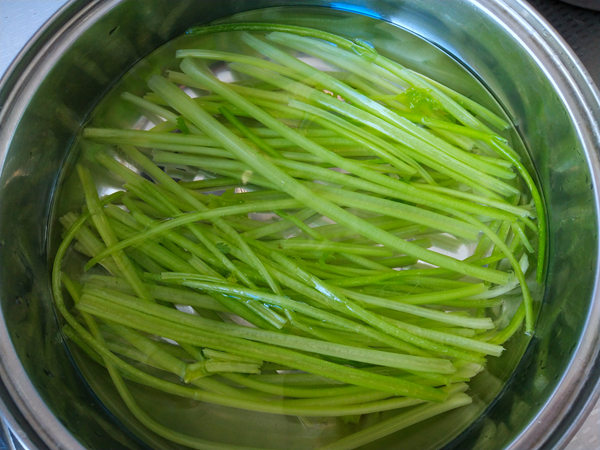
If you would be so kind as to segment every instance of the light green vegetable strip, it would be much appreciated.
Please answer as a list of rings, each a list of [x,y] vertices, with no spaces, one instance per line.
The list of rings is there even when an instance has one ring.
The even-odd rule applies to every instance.
[[[384,437],[409,426],[434,416],[459,407],[472,403],[472,399],[468,395],[460,393],[453,396],[444,403],[440,405],[430,404],[423,405],[384,421],[344,438],[338,440],[328,445],[319,448],[319,450],[351,450]]]
[[[264,140],[257,136],[247,127],[241,122],[225,107],[221,107],[219,110],[224,117],[241,132],[245,136],[253,143],[266,153],[271,156],[277,158],[281,158],[281,154],[264,141]]]
[[[252,342],[228,335],[208,331],[208,326],[216,326],[205,322],[211,321],[152,304],[149,308],[143,308],[147,313],[138,312],[134,309],[139,305],[139,301],[121,299],[121,303],[129,305],[125,307],[93,296],[84,296],[78,306],[79,309],[106,319],[125,324],[142,331],[154,333],[169,338],[199,346],[204,346],[240,355],[260,358],[264,360],[286,365],[292,368],[326,376],[346,382],[399,395],[405,395],[435,401],[443,401],[446,396],[438,390],[388,377],[384,377],[317,359],[294,351],[256,342]],[[148,315],[149,312],[157,311],[156,307],[162,310],[155,316]],[[186,325],[186,322],[195,321],[196,326]],[[169,319],[174,314],[178,315],[174,322]],[[199,320],[204,322],[198,328]],[[282,334],[275,333],[280,339]],[[215,324],[222,326],[228,324]]]
[[[441,205],[505,220],[514,220],[508,215],[500,215],[501,211],[494,212],[494,209],[488,208],[472,203],[456,200],[450,197],[427,193],[408,184],[386,177],[382,177],[372,173],[370,177],[383,188],[382,184],[390,189],[386,191],[388,196],[393,192],[393,196],[410,202],[418,199],[421,204],[437,207]],[[136,132],[140,133],[147,133],[149,137],[129,136],[130,130],[105,130],[110,135],[105,141],[110,142],[161,148],[169,144],[169,137],[172,136],[174,144],[180,141],[184,141],[189,138],[189,149],[193,148],[195,136],[167,133],[157,136],[158,133],[146,132]],[[352,161],[346,160],[334,155],[329,159],[321,152],[320,157],[334,165],[368,177],[368,173],[352,165]],[[302,171],[321,169],[320,175],[324,169],[313,166],[295,164],[291,161],[278,160],[274,163]],[[87,128],[84,134],[89,138],[105,140],[97,136],[103,135],[103,130]],[[354,181],[346,176],[339,182],[344,183],[348,182],[361,183],[360,188],[365,189],[364,180],[358,179]],[[334,173],[330,176],[340,177],[345,175]],[[210,139],[211,145],[219,144]],[[214,155],[220,155],[222,151],[220,151]],[[376,186],[373,182],[372,186]]]
[[[113,365],[107,362],[106,365],[112,380],[116,387],[121,397],[136,419],[156,433],[174,442],[188,446],[195,449],[204,450],[259,450],[251,447],[244,447],[229,445],[188,436],[177,432],[156,422],[141,409],[136,403],[133,397],[129,391],[122,378]]]
[[[306,36],[319,39],[333,43],[343,49],[349,50],[367,60],[372,61],[381,62],[381,57],[373,47],[360,39],[350,40],[334,34],[315,29],[285,24],[259,23],[233,23],[210,26],[204,26],[192,28],[189,32],[195,35],[202,35],[230,31],[254,31],[277,32],[291,33],[301,36]],[[494,125],[501,129],[508,128],[509,124],[505,121],[494,114],[490,111],[467,97],[455,92],[439,83],[413,71],[410,71],[430,83],[460,104],[463,104],[472,111],[484,118]]]
[[[454,99],[457,103],[461,104],[465,107],[486,120],[491,124],[501,130],[509,128],[510,124],[487,109],[466,96],[456,92],[442,84],[423,75],[410,70],[416,75],[425,80],[450,97]]]
[[[348,328],[352,327],[347,320],[336,315],[284,297],[224,284],[211,283],[195,281],[192,274],[168,274],[163,274],[164,279],[185,279],[183,285],[202,290],[220,292],[230,295],[237,295],[262,301],[305,314],[311,317]],[[444,360],[434,360],[441,366],[434,368],[432,361],[418,359],[421,357],[395,355],[401,362],[405,357],[408,364],[414,362],[415,366],[410,367],[404,366],[393,366],[399,368],[420,371],[424,371],[440,373],[453,373]],[[280,335],[279,342],[274,334],[264,334],[268,332],[243,334],[245,331],[236,329],[236,333],[242,333],[240,336],[250,339],[254,336],[273,336],[273,341],[285,347],[287,342],[297,342],[293,336]],[[384,363],[383,359],[377,362],[366,360],[360,361],[389,366],[391,362]],[[317,349],[316,344],[312,349],[302,348],[304,350],[316,352],[325,351]],[[418,370],[416,364],[421,361],[425,365]],[[333,356],[343,357],[341,352],[337,354],[324,353]],[[343,356],[350,360],[359,356]],[[226,326],[222,329],[232,334]],[[392,353],[386,356],[391,357]]]
[[[113,363],[118,367],[129,366],[109,351],[105,346],[96,328],[93,330],[94,336],[87,332],[69,312],[64,302],[61,289],[61,282],[62,276],[61,267],[64,256],[71,242],[81,227],[90,216],[89,214],[83,214],[72,226],[58,250],[54,261],[52,273],[52,286],[54,297],[57,307],[74,331],[80,335],[85,343],[100,353],[109,372],[121,395],[126,402],[129,409],[147,426],[160,434],[178,442],[182,441],[181,435],[157,424],[138,408],[122,381],[121,376],[114,369]],[[184,442],[194,441],[190,443],[194,448],[207,449],[238,450],[238,448],[226,445],[209,443],[205,441],[192,439],[185,437]],[[109,196],[102,202],[98,202],[97,207],[107,203],[123,195],[117,192],[115,195]],[[86,314],[87,323],[93,327],[94,323]]]
[[[292,227],[294,223],[287,222],[284,220],[271,224],[262,226],[262,227],[242,233],[241,232],[241,236],[247,239],[258,239],[278,233],[282,232]],[[306,208],[293,215],[298,218],[298,220],[302,221],[306,220],[315,214],[315,212],[309,208]]]
[[[122,146],[123,150],[133,159],[138,163],[156,179],[168,189],[188,202],[193,206],[200,211],[206,211],[207,207],[199,201],[185,189],[178,184],[161,170],[151,161],[144,156],[132,146]],[[243,251],[247,252],[252,264],[264,278],[274,292],[280,292],[279,288],[272,278],[250,248],[234,229],[226,222],[219,218],[215,218],[214,223],[236,242]]]
[[[379,331],[355,322],[347,320],[343,317],[339,317],[338,322],[344,329],[376,340],[385,344],[390,347],[395,348],[412,355],[425,356],[429,356],[430,354],[414,346]],[[295,279],[265,260],[266,265],[278,279],[281,283],[309,299],[313,299],[321,305],[325,305],[329,302],[326,297],[318,291]],[[232,249],[232,254],[236,251]],[[343,320],[342,324],[339,320]]]
[[[334,252],[344,252],[354,254],[369,256],[380,256],[378,257],[392,256],[393,252],[387,248],[372,246],[366,246],[333,242],[295,239],[286,239],[282,240],[270,241],[269,245],[273,246],[280,249],[294,251],[311,251]]]
[[[392,301],[400,304],[409,305],[433,304],[438,303],[444,304],[445,301],[460,299],[479,294],[486,291],[485,287],[482,283],[454,289],[430,293],[416,294],[395,297]],[[346,283],[338,283],[334,280],[330,280],[328,283],[334,286],[344,286]]]
[[[106,247],[98,238],[87,226],[83,225],[80,229],[76,237],[77,240],[91,257],[106,249]],[[113,258],[107,258],[98,262],[111,274],[116,275],[120,273],[119,269]],[[60,222],[66,230],[70,229],[73,224],[77,221],[77,217],[73,212],[69,212],[59,219]]]
[[[182,214],[171,220],[164,222],[152,228],[148,229],[122,241],[100,253],[86,264],[85,268],[89,269],[99,261],[112,254],[130,246],[135,245],[150,238],[161,235],[170,230],[192,223],[217,217],[265,211],[269,211],[273,209],[288,209],[301,207],[301,203],[294,199],[289,200],[269,201],[218,208],[210,210],[193,213]]]
[[[532,196],[537,211],[539,241],[538,250],[538,262],[536,270],[536,281],[542,284],[544,276],[546,261],[547,229],[547,222],[543,200],[539,191],[533,179],[521,161],[519,155],[511,148],[507,144],[506,140],[497,135],[490,135],[483,138],[499,155],[509,161],[514,165],[525,182]],[[534,320],[532,308],[529,301],[526,301],[526,328],[528,333],[532,333]],[[454,129],[454,124],[447,124],[443,127]]]
[[[295,108],[317,116],[311,119],[324,127],[343,135],[347,136],[358,144],[363,145],[371,150],[376,155],[403,171],[409,174],[414,174],[419,168],[419,174],[423,175],[423,171],[413,160],[386,141],[378,137],[365,132],[363,129],[340,118],[335,115],[316,107],[291,99],[288,104],[291,108]]]
[[[535,218],[529,210],[523,207],[514,206],[507,202],[499,201],[478,195],[470,194],[461,190],[445,188],[440,186],[434,186],[422,184],[412,184],[416,187],[430,191],[439,192],[451,196],[465,199],[477,203],[486,205],[506,211],[521,217],[530,217]]]
[[[406,398],[388,398],[390,394],[373,391],[369,391],[359,387],[351,387],[347,390],[361,390],[365,392],[361,395],[341,395],[326,399],[312,399],[304,404],[302,400],[294,400],[272,401],[268,404],[255,401],[246,402],[248,406],[244,405],[245,409],[281,414],[325,417],[334,416],[344,416],[352,414],[363,414],[407,407],[422,403],[422,400]],[[464,384],[459,383],[448,388],[440,389],[451,394],[465,390]],[[236,375],[232,373],[222,375],[225,377],[237,381]],[[78,339],[78,344],[86,345]],[[267,383],[260,383],[262,387]]]
[[[219,262],[213,255],[201,245],[194,242],[180,234],[174,231],[168,231],[164,236],[171,241],[200,259],[209,261],[212,264],[218,264]],[[124,205],[131,211],[135,220],[145,227],[144,228],[157,226],[158,223],[147,216],[126,196],[123,200]],[[212,274],[214,275],[217,273],[213,271]]]
[[[363,308],[357,304],[349,300],[327,283],[308,273],[288,259],[281,255],[274,252],[270,254],[274,260],[304,283],[324,295],[327,300],[327,306],[333,309],[363,321],[373,327],[389,335],[405,341],[421,348],[445,355],[467,360],[474,360],[473,355],[442,345],[437,344],[427,339],[422,338],[415,335],[390,324],[379,316]]]
[[[163,118],[167,121],[171,121],[174,125],[178,116],[170,111],[157,105],[153,103],[136,96],[128,92],[121,93],[121,98],[130,102],[135,105],[147,110]]]
[[[185,49],[176,51],[176,58],[185,58],[187,57],[221,61],[236,62],[248,64],[274,71],[296,79],[303,79],[303,77],[293,70],[286,67],[260,58],[232,53],[211,50],[191,49]],[[198,86],[204,86],[201,82]],[[197,82],[199,80],[193,80]]]
[[[222,305],[209,296],[200,294],[191,290],[157,285],[146,284],[147,288],[155,299],[173,303],[186,305],[218,311],[227,311]],[[85,276],[85,281],[87,285],[94,285],[99,287],[118,291],[130,295],[135,295],[134,291],[122,278],[118,278],[98,275]]]
[[[389,71],[389,65],[385,68],[367,59],[312,38],[302,37],[293,34],[280,32],[274,32],[267,35],[267,39],[272,41],[298,50],[302,50],[312,55],[331,62],[375,83],[379,81],[378,76],[397,83],[399,78],[413,86],[426,89],[444,108],[448,112],[465,125],[475,129],[488,130],[484,125],[452,100],[425,81],[417,77],[397,64],[397,70],[393,73]],[[380,86],[395,92],[386,85],[381,84]],[[380,55],[376,60],[382,60]]]
[[[128,365],[101,346],[86,332],[66,309],[60,288],[61,284],[61,275],[60,266],[69,245],[80,227],[89,216],[83,215],[70,230],[59,248],[53,267],[53,291],[57,305],[62,314],[76,331],[80,333],[83,341],[125,373],[137,381],[170,392],[196,399],[234,406],[266,412],[281,412],[283,408],[278,404],[271,407],[258,405],[254,401],[251,405],[247,401],[220,396],[215,396],[209,393],[178,386],[158,380]],[[191,445],[196,448],[225,449],[231,449],[231,446],[212,445],[197,447],[195,440],[192,444],[186,441],[186,445]],[[314,414],[314,410],[306,409],[300,412],[297,408],[295,411],[284,411],[284,413],[307,415]],[[174,439],[171,433],[167,430],[162,430],[170,439]],[[152,428],[153,424],[146,421],[145,423]],[[179,435],[175,441],[181,442]],[[317,415],[321,413],[318,409]]]
[[[284,397],[307,398],[334,397],[355,395],[368,392],[377,392],[380,396],[382,393],[375,391],[369,391],[368,389],[356,386],[348,386],[322,387],[315,388],[309,387],[297,387],[270,383],[251,377],[234,374],[225,374],[223,377],[242,385],[270,394]],[[351,401],[351,403],[357,403],[360,401]]]
[[[258,316],[258,319],[244,312],[242,308],[236,307],[235,303],[228,300],[225,300],[219,297],[223,304],[233,311],[246,318],[252,323],[261,326],[261,328],[265,328],[264,323],[259,319],[262,319],[270,324],[277,329],[281,329],[285,323],[285,319],[272,311],[263,307],[259,302],[247,302],[246,306]],[[213,277],[217,277],[215,279],[224,281],[225,278],[213,270],[203,270]],[[179,242],[184,239],[183,243],[187,244],[188,240],[182,237],[179,239],[174,240]],[[151,245],[151,242],[147,241],[139,245],[147,246]],[[140,218],[141,222],[148,225],[148,222]],[[170,264],[163,264],[167,267],[174,267]],[[193,260],[190,259],[189,263],[195,266],[197,264],[192,264]],[[201,260],[196,260],[201,264],[202,264]],[[173,270],[178,270],[175,266]],[[204,264],[202,268],[206,267]],[[121,211],[119,208],[115,208]]]
[[[340,157],[309,140],[304,139],[292,130],[286,127],[258,108],[239,96],[231,92],[227,86],[215,80],[213,88],[217,89],[233,103],[251,112],[254,117],[271,127],[306,150],[318,156],[335,166],[346,170],[370,181],[397,191],[399,195],[406,194],[405,200],[412,201],[416,198],[433,201],[439,197],[435,195],[429,196],[425,199],[422,191],[392,178],[382,176],[364,168],[353,161]],[[335,101],[331,106],[341,110],[345,102]],[[380,131],[393,135],[393,131],[386,124]],[[443,201],[438,201],[438,205],[443,203],[448,204],[450,197],[445,197]],[[464,184],[473,185],[469,180],[463,179]],[[463,202],[471,208],[477,207],[471,203]],[[356,116],[357,121],[370,119]],[[329,97],[323,93],[323,98],[330,102]],[[205,77],[209,75],[202,73]],[[455,204],[460,203],[455,200]],[[475,189],[479,188],[478,184]]]
[[[346,289],[339,290],[350,298],[372,306],[386,308],[395,310],[418,316],[461,327],[480,329],[489,329],[494,326],[490,318],[477,318],[461,316],[414,305],[412,305],[393,300],[373,296]]]
[[[92,219],[98,231],[107,247],[113,246],[117,244],[118,240],[104,213],[89,169],[78,164],[77,171],[82,184],[86,199],[86,203]],[[134,290],[139,297],[147,301],[153,301],[152,297],[145,287],[131,263],[123,251],[118,251],[113,254],[114,260],[124,277]],[[101,261],[104,257],[98,259]]]
[[[479,230],[470,224],[420,208],[397,202],[392,202],[363,194],[353,193],[346,190],[337,189],[310,183],[307,188],[319,191],[326,191],[320,193],[321,197],[331,201],[339,206],[347,206],[376,212],[393,217],[402,218],[423,225],[451,233],[457,236],[472,240],[476,240]],[[273,163],[281,167],[300,167],[300,171],[295,170],[287,171],[290,175],[298,177],[308,176],[312,174],[324,176],[319,177],[322,181],[343,180],[351,184],[371,187],[376,191],[389,192],[388,188],[373,186],[362,180],[351,179],[343,174],[338,174],[333,171],[303,164],[296,165],[288,161],[273,159]],[[233,167],[232,163],[222,160],[216,160],[203,157],[164,153],[155,153],[154,161],[165,163],[177,163],[191,165],[199,167],[210,168]],[[249,170],[248,166],[240,165],[234,166],[241,170]]]
[[[276,92],[230,83],[230,86],[237,92],[246,96],[262,98],[283,103],[287,103],[290,99],[290,95],[280,92]],[[204,87],[187,75],[179,72],[168,71],[168,79],[176,84],[181,84],[192,87],[200,88],[204,88]],[[273,133],[262,133],[263,129],[251,129],[252,132],[262,137],[277,137],[277,135]],[[202,99],[207,99],[207,96],[203,96]]]
[[[523,302],[519,307],[508,325],[489,341],[491,343],[501,345],[513,336],[517,332],[526,316],[526,307]]]
[[[218,298],[226,307],[257,326],[268,329],[272,327],[279,328],[283,325],[284,319],[271,311],[264,308],[259,304],[240,305],[230,299]],[[191,222],[187,222],[188,229],[212,252],[223,265],[237,275],[242,281],[251,286],[254,286],[252,282],[230,262],[212,242],[205,237],[198,227],[192,225]],[[136,183],[138,176],[114,160],[103,154],[95,155],[99,161],[106,166],[111,168],[121,175],[124,179],[128,179]],[[141,180],[141,186],[148,186],[147,192],[156,194],[158,199],[162,201],[166,208],[171,212],[180,213],[178,209],[163,198],[157,190],[145,180]],[[138,239],[138,245],[143,245],[148,240],[138,238],[143,235],[156,228],[151,228],[122,242]],[[84,268],[86,270],[93,266],[97,262],[92,258]],[[174,183],[177,184],[155,166],[153,167],[163,175],[157,174],[161,177],[165,176]],[[245,311],[246,306],[254,310]],[[105,251],[110,252],[109,248]]]
[[[517,192],[515,188],[510,185],[471,167],[448,154],[440,151],[428,143],[398,128],[386,121],[368,112],[342,101],[337,100],[326,94],[299,83],[265,70],[239,64],[231,65],[235,70],[268,80],[295,95],[319,104],[348,118],[368,126],[378,133],[382,133],[397,142],[400,146],[393,155],[401,159],[411,158],[410,159],[424,164],[471,187],[475,190],[490,196],[498,196],[492,190],[511,195]],[[286,108],[279,105],[270,105],[268,102],[253,100],[254,104],[260,104],[271,109],[282,110]]]
[[[349,261],[355,263],[355,264],[366,268],[371,270],[386,271],[390,271],[394,269],[384,266],[376,262],[366,258],[357,255],[353,255],[345,253],[339,254]]]
[[[544,280],[545,266],[547,264],[546,257],[547,233],[546,214],[542,198],[531,176],[517,157],[512,153],[508,149],[504,142],[499,138],[492,138],[490,142],[496,151],[511,161],[519,171],[531,193],[536,207],[537,213],[539,235],[538,254],[536,281],[541,284]],[[525,305],[526,311],[526,327],[528,334],[533,332],[534,319],[531,305]]]
[[[501,220],[514,221],[515,217],[508,213],[472,203],[456,200],[451,197],[436,195],[431,195],[409,184],[399,182],[393,186],[385,186],[369,181],[315,166],[308,165],[301,162],[281,160],[272,161],[280,167],[291,169],[290,173],[297,177],[320,180],[325,180],[345,186],[368,191],[409,202],[413,202],[452,214],[456,211],[470,212]]]
[[[341,189],[337,189],[322,185],[314,184],[309,187],[318,192],[325,198],[341,206],[351,207],[379,213],[385,215],[402,219],[424,226],[436,229],[444,232],[448,232],[456,236],[475,241],[480,230],[474,226],[463,221],[435,213],[398,202],[394,202],[376,197]]]
[[[145,337],[139,333],[130,329],[125,326],[109,323],[109,325],[114,332],[125,339],[131,344],[143,353],[147,355],[164,369],[183,377],[186,370],[186,363],[185,363],[159,347],[157,343]]]
[[[217,324],[201,319],[195,321],[177,312],[166,312],[164,306],[160,309],[147,310],[143,312],[151,313],[155,310],[158,317],[162,310],[165,318],[171,317],[175,320],[185,321],[217,333],[224,333],[253,340],[304,349],[316,352],[320,352],[317,341],[310,340],[305,342],[302,338],[291,336],[282,336],[275,332],[256,330],[229,324]],[[207,288],[212,291],[227,293],[266,299],[271,303],[299,311],[310,316],[336,324],[351,330],[355,330],[360,333],[362,329],[347,319],[289,299],[257,291],[253,291],[233,286],[189,281],[184,284],[194,288]],[[100,290],[90,286],[86,286],[85,293],[92,296],[115,302],[136,306],[134,299],[108,290]],[[384,358],[379,358],[379,364],[387,358],[390,364],[399,364],[392,362],[396,359],[403,362],[402,355],[387,354]],[[431,370],[452,371],[444,360],[431,360],[441,364],[440,368]],[[422,359],[416,358],[415,364],[420,361],[424,364],[429,364],[429,358]],[[192,278],[190,274],[173,274],[172,277],[182,277],[186,275],[188,279]],[[415,357],[408,357],[407,362],[411,363]],[[335,352],[332,356],[340,356],[341,354]],[[331,351],[324,347],[323,351]],[[295,347],[301,344],[305,347]]]
[[[504,349],[501,346],[480,341],[476,339],[467,338],[456,335],[417,326],[412,324],[408,324],[394,319],[386,319],[391,323],[408,332],[426,339],[446,345],[488,355],[500,356]]]
[[[366,267],[372,270],[382,271],[389,271],[393,270],[359,255],[342,252],[339,252],[341,256],[354,263],[363,267]],[[281,217],[291,221],[303,231],[314,239],[322,241],[328,240],[322,236],[317,230],[308,226],[294,216],[288,215],[281,211],[275,211]]]
[[[362,123],[367,124],[371,122],[378,123],[377,119],[365,120],[368,116],[377,117],[392,125],[393,134],[401,139],[402,143],[421,151],[429,151],[431,156],[450,165],[460,168],[465,174],[488,183],[500,192],[509,193],[518,193],[515,188],[477,171],[473,171],[471,166],[461,163],[453,157],[454,153],[461,151],[405,119],[392,112],[380,104],[357,92],[343,83],[283,52],[248,34],[242,34],[242,40],[256,50],[277,61],[327,86],[364,110]],[[311,97],[317,101],[321,100],[326,101],[327,106],[335,104],[331,97],[308,88],[313,93]],[[337,106],[345,112],[359,109],[349,105],[345,102],[338,101]],[[274,84],[274,76],[268,81]],[[255,73],[260,73],[261,68]],[[234,67],[240,67],[239,63]]]
[[[283,190],[307,206],[339,223],[357,231],[376,242],[387,245],[403,253],[445,268],[493,282],[503,284],[511,278],[506,274],[496,271],[490,274],[487,269],[472,266],[448,257],[421,249],[376,228],[331,203],[315,197],[309,190],[248,147],[197,106],[191,99],[176,87],[160,77],[152,77],[148,84],[154,89],[158,90],[173,103],[173,108],[186,110],[181,112],[206,132],[214,133],[214,139],[220,139],[223,145],[258,172],[266,175],[273,180],[277,180]],[[201,72],[188,60],[184,60],[182,67],[190,76],[200,79],[221,95],[226,92],[230,97],[236,97],[239,104],[245,101],[236,94],[223,89],[223,85]],[[255,117],[266,125],[278,131],[283,135],[301,136],[269,116],[265,118],[265,113],[248,103],[248,109],[252,109]],[[206,124],[211,124],[209,129]]]
[[[82,135],[87,138],[117,144],[122,144],[152,148],[155,143],[163,143],[187,145],[195,145],[205,147],[220,147],[219,143],[209,137],[178,133],[168,133],[137,130],[105,129],[103,128],[85,128]]]
[[[356,142],[372,150],[374,154],[389,162],[398,168],[404,170],[409,174],[417,172],[425,179],[430,180],[429,174],[410,157],[380,137],[367,133],[360,127],[342,119],[335,115],[316,107],[307,104],[294,99],[292,99],[287,103],[290,107],[315,115],[312,118],[315,122],[326,128],[346,135]]]
[[[208,189],[212,192],[216,189],[213,188],[221,187],[223,188],[233,186],[237,186],[239,183],[237,179],[230,178],[224,177],[219,178],[205,178],[205,179],[188,182],[180,181],[179,184],[183,187],[187,189],[199,190]]]
[[[206,348],[203,351],[204,356],[211,359],[216,360],[231,361],[244,362],[252,364],[262,365],[263,361],[242,356],[229,354]]]

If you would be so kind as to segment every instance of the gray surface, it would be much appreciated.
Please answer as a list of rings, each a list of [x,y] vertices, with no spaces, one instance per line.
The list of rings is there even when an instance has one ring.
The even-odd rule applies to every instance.
[[[556,2],[536,0],[532,1],[540,10],[554,25],[576,52],[588,69],[593,80],[600,85],[600,53],[598,49],[600,45],[600,13],[590,12]],[[16,55],[29,38],[58,7],[62,6],[63,0],[40,0],[36,1],[14,0],[0,0],[0,74],[2,74]],[[600,429],[600,407],[597,405],[573,441],[568,445],[567,450],[591,450],[600,449],[600,440],[598,436]]]
[[[9,65],[30,38],[48,19],[61,6],[65,3],[65,0],[0,0],[0,76],[5,72]]]
[[[528,0],[550,23],[561,35],[572,48],[589,72],[596,85],[600,87],[600,11],[593,11],[554,0]],[[596,1],[597,6],[600,2]]]

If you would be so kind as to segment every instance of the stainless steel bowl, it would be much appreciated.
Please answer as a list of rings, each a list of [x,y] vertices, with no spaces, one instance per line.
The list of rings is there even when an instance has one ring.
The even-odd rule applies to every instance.
[[[53,309],[49,283],[49,262],[53,256],[51,210],[64,161],[81,124],[112,85],[140,59],[191,26],[238,13],[273,7],[319,7],[325,29],[344,25],[326,14],[331,8],[348,10],[384,19],[439,46],[484,82],[513,123],[536,168],[548,209],[550,234],[547,287],[538,304],[540,313],[534,338],[510,341],[515,352],[524,351],[522,360],[511,373],[492,361],[486,377],[476,380],[472,388],[486,410],[467,428],[463,421],[442,439],[404,441],[405,448],[430,448],[452,438],[445,448],[516,449],[561,448],[568,442],[600,393],[600,301],[597,297],[598,271],[598,194],[600,138],[600,95],[573,53],[533,10],[520,1],[371,1],[264,0],[226,1],[116,0],[100,2],[69,2],[41,32],[9,70],[0,85],[0,151],[2,167],[0,178],[0,373],[0,410],[27,449],[107,449],[148,447],[139,438],[141,431],[124,415],[118,415],[119,404],[109,396],[103,397],[104,404],[93,394],[64,345]],[[427,54],[413,48],[414,59],[427,67]],[[268,18],[269,13],[258,11],[249,14]],[[388,441],[389,448],[400,447],[400,441]],[[361,33],[359,28],[346,27],[348,33]]]

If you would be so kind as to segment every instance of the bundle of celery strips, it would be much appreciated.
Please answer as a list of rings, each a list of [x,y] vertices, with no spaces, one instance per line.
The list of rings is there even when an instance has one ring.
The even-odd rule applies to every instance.
[[[188,436],[157,423],[138,406],[124,380],[203,402],[256,412],[305,417],[355,418],[356,431],[334,442],[317,442],[318,449],[353,449],[428,418],[470,403],[467,382],[503,351],[502,344],[516,332],[531,332],[534,324],[531,295],[524,278],[537,262],[537,281],[542,281],[545,243],[544,210],[538,190],[516,152],[497,133],[510,124],[468,98],[381,55],[369,45],[313,29],[256,23],[205,27],[192,30],[195,34],[237,32],[245,55],[197,48],[177,51],[181,71],[151,76],[144,98],[125,93],[121,98],[163,121],[148,130],[84,128],[83,137],[107,150],[96,153],[96,162],[123,181],[123,190],[101,198],[97,192],[91,163],[76,166],[86,202],[82,209],[59,218],[66,234],[54,261],[53,286],[56,304],[65,320],[64,334],[107,369],[121,397],[136,418],[160,436],[195,449],[250,449]],[[79,280],[63,273],[63,258],[72,249],[90,257]],[[502,317],[504,295],[521,291],[523,301],[512,318]],[[227,65],[238,81],[222,82],[209,69],[216,62]],[[370,427],[361,426],[361,416],[397,409]],[[193,181],[176,180],[174,167],[198,174]],[[319,70],[302,59],[319,60],[332,70]],[[175,374],[180,383],[158,376],[160,372]]]

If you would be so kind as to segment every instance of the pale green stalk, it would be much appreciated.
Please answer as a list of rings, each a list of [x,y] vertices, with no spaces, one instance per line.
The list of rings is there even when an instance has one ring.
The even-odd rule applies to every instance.
[[[115,245],[119,242],[103,211],[90,171],[84,167],[78,164],[77,171],[80,179],[82,183],[88,209],[95,226],[106,246],[110,247]],[[139,297],[148,301],[153,300],[125,253],[121,251],[117,251],[113,255],[114,260],[124,277],[136,292]],[[102,257],[98,260],[100,261],[105,258]]]
[[[502,193],[506,188],[510,193],[515,189],[505,184],[498,184],[495,179],[483,176],[480,172],[471,172],[471,167],[460,163],[451,156],[461,149],[457,149],[405,119],[392,112],[380,104],[357,92],[343,83],[283,52],[246,33],[242,35],[242,40],[256,50],[290,68],[327,86],[364,109],[366,113],[380,118],[393,126],[395,135],[402,136],[402,142],[416,149],[435,151],[436,159],[447,161],[447,164],[458,164],[467,174],[471,174],[489,182],[491,186],[495,186]],[[317,100],[328,96],[324,94],[314,96]],[[327,99],[328,104],[334,103]],[[346,102],[337,102],[342,105]],[[272,77],[269,82],[273,82]]]
[[[466,394],[459,393],[453,396],[441,405],[429,404],[422,405],[372,426],[329,444],[319,448],[319,450],[351,450],[384,437],[414,424],[453,409],[455,409],[472,403],[472,399]]]
[[[378,243],[389,246],[403,253],[455,271],[502,284],[510,279],[509,275],[497,271],[491,274],[486,268],[474,267],[443,255],[421,249],[376,228],[331,203],[315,197],[310,191],[246,145],[208,114],[200,109],[189,97],[175,86],[160,77],[152,77],[149,83],[151,88],[159,91],[179,110],[194,123],[220,141],[226,148],[259,173],[277,181],[281,189],[307,206],[339,223],[354,229]],[[197,70],[187,58],[182,64],[184,72],[205,82],[214,90],[222,94],[226,91],[229,96],[235,96],[238,102],[245,101],[236,94],[224,89],[221,83]],[[246,104],[249,109],[254,108],[255,117],[272,128],[297,138],[302,137],[278,121],[272,122],[272,117],[266,118],[263,112],[250,104]]]
[[[426,89],[432,93],[435,99],[441,103],[444,109],[465,125],[475,129],[485,131],[489,130],[483,124],[450,98],[422,79],[414,75],[396,63],[392,68],[387,59],[378,55],[374,62],[357,55],[311,38],[294,35],[289,33],[274,32],[265,36],[270,40],[308,53],[335,64],[375,83],[379,82],[379,77],[398,83],[398,78],[414,86]],[[397,89],[389,89],[382,82],[381,87],[397,93]],[[389,71],[393,68],[394,72]]]
[[[207,207],[157,167],[153,162],[148,159],[133,147],[129,146],[122,146],[123,150],[133,159],[138,163],[156,179],[168,189],[188,202],[195,208],[200,211],[206,211]],[[274,292],[280,292],[279,288],[261,263],[250,248],[234,229],[226,222],[220,218],[216,218],[212,221],[235,241],[242,250],[247,252],[252,264],[264,278]]]

